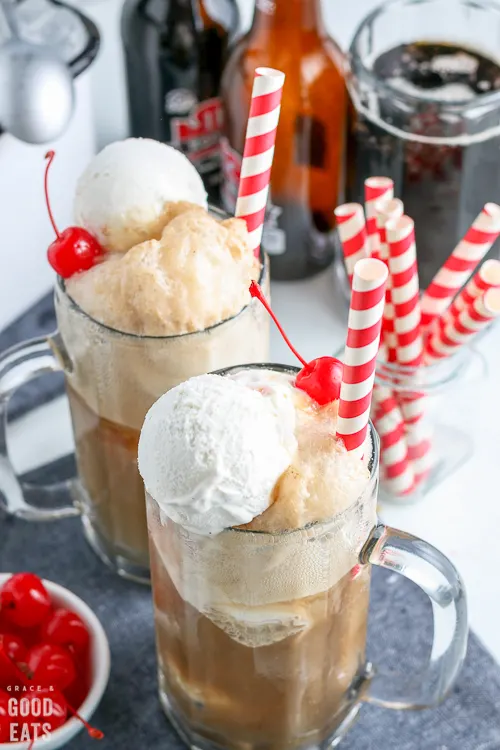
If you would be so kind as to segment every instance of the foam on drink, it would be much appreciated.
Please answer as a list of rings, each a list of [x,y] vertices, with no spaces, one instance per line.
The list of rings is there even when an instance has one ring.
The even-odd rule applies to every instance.
[[[174,202],[167,205],[163,212],[164,226],[159,239],[152,238],[132,247],[126,253],[108,253],[105,260],[84,273],[75,275],[67,281],[66,287],[69,294],[85,312],[99,322],[123,332],[151,336],[166,336],[204,330],[235,315],[250,302],[249,285],[260,274],[260,261],[255,258],[248,244],[248,233],[243,220],[233,219],[218,221],[202,208],[188,202]]]

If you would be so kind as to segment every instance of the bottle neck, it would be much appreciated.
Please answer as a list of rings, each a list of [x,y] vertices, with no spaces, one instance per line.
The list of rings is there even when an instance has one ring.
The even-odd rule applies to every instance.
[[[321,0],[256,0],[256,4],[252,27],[252,31],[270,29],[288,29],[298,31],[315,31],[322,35],[324,31]]]

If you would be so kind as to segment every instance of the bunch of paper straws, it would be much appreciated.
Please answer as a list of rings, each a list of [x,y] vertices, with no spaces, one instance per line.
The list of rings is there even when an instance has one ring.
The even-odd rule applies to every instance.
[[[488,260],[478,267],[500,233],[500,206],[488,202],[420,298],[414,226],[413,220],[404,213],[403,203],[394,197],[393,181],[384,177],[373,177],[365,180],[365,207],[355,203],[340,205],[335,212],[347,271],[351,284],[357,260],[373,257],[384,262],[389,269],[382,320],[381,346],[377,356],[390,364],[388,368],[403,376],[404,388],[391,389],[389,385],[376,385],[373,392],[371,414],[381,440],[381,467],[385,486],[392,495],[403,496],[413,493],[428,476],[432,466],[432,434],[425,418],[426,394],[418,384],[425,383],[423,368],[431,366],[452,355],[500,314],[500,260]]]

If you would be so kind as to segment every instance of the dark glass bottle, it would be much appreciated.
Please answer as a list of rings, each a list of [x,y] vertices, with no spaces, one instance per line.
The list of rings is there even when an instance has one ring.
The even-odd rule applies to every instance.
[[[211,200],[217,201],[221,177],[220,154],[220,136],[222,129],[223,117],[219,95],[220,80],[231,35],[237,30],[239,15],[235,0],[126,0],[122,18],[122,31],[125,53],[132,136],[150,137],[170,144],[184,152],[200,172]]]

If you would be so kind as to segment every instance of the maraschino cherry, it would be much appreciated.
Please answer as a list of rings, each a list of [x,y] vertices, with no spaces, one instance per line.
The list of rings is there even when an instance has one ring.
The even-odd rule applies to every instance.
[[[22,711],[28,715],[24,719],[30,726],[30,736],[32,740],[37,739],[34,730],[34,725],[42,723],[50,725],[50,731],[56,730],[66,722],[68,711],[67,705],[63,695],[59,690],[49,687],[37,687],[35,691],[19,699],[27,703],[28,711]],[[45,704],[50,706],[50,711],[47,711],[47,715],[40,716],[40,711],[36,708],[41,704]]]
[[[89,644],[89,633],[85,625],[79,616],[75,613],[63,608],[57,608],[43,624],[41,632],[41,636],[44,641],[67,648],[72,653],[83,653]]]
[[[95,237],[82,227],[69,227],[60,233],[54,221],[48,194],[48,173],[55,155],[55,151],[49,151],[46,155],[47,162],[44,180],[44,191],[50,221],[56,235],[56,239],[49,247],[47,252],[48,260],[53,269],[63,278],[68,278],[76,273],[90,269],[103,255],[104,251]]]
[[[295,386],[304,391],[321,406],[339,399],[343,367],[342,362],[335,358],[326,356],[315,359],[308,363],[303,359],[292,345],[263,294],[262,290],[256,282],[252,282],[249,289],[251,296],[257,298],[263,305],[275,323],[287,345],[303,366],[302,370],[296,375]]]
[[[53,644],[45,643],[41,643],[31,648],[27,657],[27,664],[31,674],[31,679],[38,685],[45,687],[52,687],[64,691],[74,680],[76,676],[76,672],[74,664],[68,652],[63,647]]]
[[[0,592],[0,608],[5,619],[14,625],[25,628],[29,628],[39,625],[47,616],[51,608],[51,603],[49,595],[42,582],[37,576],[31,573],[18,573],[9,578],[3,586]]]
[[[297,376],[295,382],[296,387],[301,389],[308,393],[318,404],[323,405],[339,399],[343,368],[342,362],[335,358],[328,356],[324,356],[313,360],[308,364],[304,366]]]
[[[2,634],[0,637],[0,688],[7,688],[11,686],[20,684],[20,679],[17,664],[26,662],[27,650],[20,637],[13,634]]]
[[[0,636],[4,651],[9,659],[13,660],[17,663],[26,661],[27,649],[22,640],[21,637],[15,634],[5,633]]]

